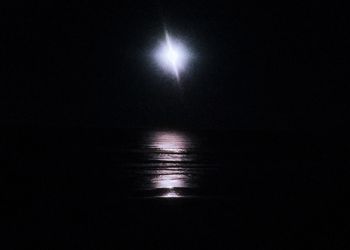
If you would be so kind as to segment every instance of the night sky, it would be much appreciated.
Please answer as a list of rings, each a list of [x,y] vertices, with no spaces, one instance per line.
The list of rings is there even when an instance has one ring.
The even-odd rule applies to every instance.
[[[345,80],[345,49],[348,44],[347,14],[343,5],[329,2],[326,6],[318,2],[294,1],[288,4],[283,1],[278,5],[267,4],[264,0],[257,3],[245,1],[191,1],[115,2],[111,4],[93,6],[82,3],[72,4],[50,5],[42,0],[42,4],[29,3],[25,6],[7,7],[1,8],[1,71],[0,102],[1,120],[6,124],[17,126],[66,126],[128,128],[149,128],[162,127],[237,129],[286,129],[317,130],[345,128],[344,121],[348,112],[347,95],[349,89]],[[165,23],[171,33],[183,38],[196,55],[196,59],[182,80],[180,89],[171,79],[156,73],[148,54],[164,35],[163,28]]]

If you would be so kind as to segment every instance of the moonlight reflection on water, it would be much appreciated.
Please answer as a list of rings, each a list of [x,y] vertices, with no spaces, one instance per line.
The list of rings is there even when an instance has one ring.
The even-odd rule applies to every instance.
[[[149,147],[158,150],[163,153],[185,153],[191,148],[192,144],[191,139],[187,136],[184,134],[176,132],[155,132],[154,134],[150,136]]]
[[[147,139],[145,143],[146,151],[148,152],[147,156],[148,160],[152,163],[148,169],[145,169],[145,174],[147,171],[146,179],[143,184],[150,189],[156,191],[157,197],[170,198],[184,197],[183,190],[184,190],[194,187],[193,178],[193,170],[190,169],[188,165],[193,161],[193,155],[191,151],[194,147],[194,143],[190,137],[184,133],[174,132],[153,132]]]

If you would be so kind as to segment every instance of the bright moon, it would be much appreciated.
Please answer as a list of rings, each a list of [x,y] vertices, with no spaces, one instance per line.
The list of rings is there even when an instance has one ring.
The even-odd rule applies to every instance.
[[[167,31],[165,31],[165,39],[161,42],[159,47],[155,50],[154,57],[157,63],[164,72],[170,74],[175,77],[178,83],[180,80],[180,74],[185,70],[190,58],[190,54],[189,52],[180,40],[175,39],[171,37]]]

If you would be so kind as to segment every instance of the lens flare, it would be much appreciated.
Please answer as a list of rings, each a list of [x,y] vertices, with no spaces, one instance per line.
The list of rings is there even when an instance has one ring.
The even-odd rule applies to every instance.
[[[155,51],[154,56],[155,60],[162,70],[167,73],[172,75],[179,83],[180,80],[180,73],[185,70],[191,57],[191,55],[184,45],[180,40],[172,38],[166,30],[165,32],[165,39],[161,42],[159,47]]]

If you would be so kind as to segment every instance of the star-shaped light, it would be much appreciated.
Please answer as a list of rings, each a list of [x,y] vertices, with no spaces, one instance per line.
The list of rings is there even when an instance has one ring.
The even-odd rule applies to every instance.
[[[191,56],[189,52],[180,40],[172,38],[166,30],[165,33],[165,40],[161,42],[159,47],[156,50],[154,55],[155,59],[158,64],[165,72],[170,74],[176,78],[177,82],[181,81],[180,80],[180,73],[184,71],[188,63]]]

